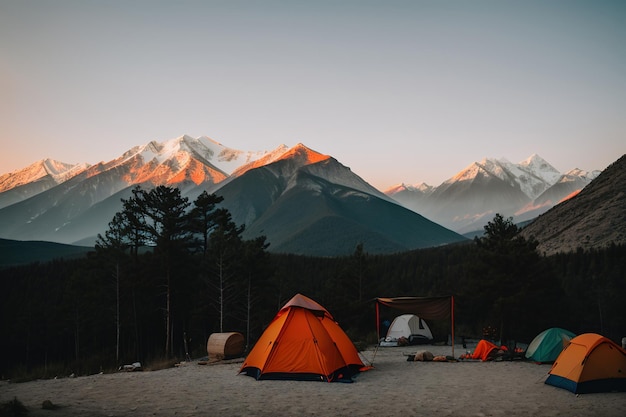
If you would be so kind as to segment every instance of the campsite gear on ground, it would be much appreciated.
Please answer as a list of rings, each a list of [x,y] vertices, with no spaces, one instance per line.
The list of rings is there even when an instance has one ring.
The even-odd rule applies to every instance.
[[[464,360],[464,359],[473,360],[489,361],[493,360],[498,361],[523,359],[523,349],[514,346],[510,348],[504,345],[499,346],[485,339],[481,339],[478,343],[473,353],[468,352],[460,356],[459,359]]]
[[[473,353],[468,353],[460,355],[460,359],[473,359],[477,360],[486,361],[494,358],[500,347],[489,341],[482,338],[478,343]]]
[[[570,342],[570,340],[576,336],[573,332],[557,327],[544,330],[535,337],[528,346],[526,350],[525,357],[528,359],[538,363],[550,363],[554,362],[562,351]]]
[[[128,372],[141,371],[143,370],[142,366],[140,362],[133,362],[135,363],[129,365],[125,365],[121,366],[118,370]]]
[[[244,335],[238,332],[229,332],[225,333],[212,333],[209,337],[207,343],[207,351],[209,360],[218,360],[234,358],[242,356],[244,352]]]
[[[423,344],[432,342],[433,338],[432,333],[426,322],[421,318],[413,314],[403,314],[395,318],[388,329],[385,339],[380,342],[380,346],[398,346]],[[401,344],[402,338],[406,339],[407,344]]]
[[[576,394],[598,392],[626,391],[626,351],[617,344],[606,337],[593,333],[586,333],[573,338],[567,347],[563,350],[554,363],[545,382],[547,384],[568,390]]]
[[[429,351],[417,351],[419,352],[408,354],[404,354],[407,358],[406,360],[409,362],[458,362],[457,359],[452,356],[446,355],[435,355]]]
[[[362,361],[353,343],[326,309],[316,302],[302,294],[297,294],[282,307],[256,343],[239,371],[258,380],[270,379],[313,380],[333,382],[352,382],[352,377],[367,368]]]
[[[407,361],[432,361],[435,357],[431,352],[427,351],[420,351],[412,355],[408,355],[407,357]]]

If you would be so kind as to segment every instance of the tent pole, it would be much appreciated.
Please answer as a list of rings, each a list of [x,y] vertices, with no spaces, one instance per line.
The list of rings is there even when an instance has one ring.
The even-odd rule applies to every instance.
[[[381,343],[380,342],[380,323],[379,304],[377,300],[376,303],[376,320],[377,338],[377,344]]]
[[[455,339],[454,326],[455,328],[454,321],[454,296],[451,296],[451,325],[452,345],[452,356],[455,357]]]

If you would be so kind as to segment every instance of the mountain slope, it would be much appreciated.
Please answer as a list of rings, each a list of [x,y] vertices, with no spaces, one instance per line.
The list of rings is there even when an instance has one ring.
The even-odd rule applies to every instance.
[[[71,259],[86,257],[88,252],[93,251],[92,247],[75,246],[43,241],[17,241],[0,239],[0,268],[26,264],[37,262],[45,262],[60,258]]]
[[[244,235],[249,238],[264,234],[270,243],[269,251],[275,252],[327,256],[351,254],[358,243],[363,243],[366,250],[371,253],[390,253],[463,241],[463,237],[432,222],[417,214],[398,205],[331,157],[318,154],[299,144],[282,158],[274,163],[251,170],[220,188],[216,193],[224,197],[224,206],[229,209],[235,222],[247,224]]]
[[[45,159],[32,164],[25,168],[9,173],[0,176],[0,208],[11,205],[47,190],[77,175],[89,167],[87,164],[72,165],[50,159]]]
[[[517,222],[523,222],[534,219],[556,205],[576,195],[595,178],[599,175],[600,171],[595,171],[589,172],[578,169],[574,169],[561,176],[557,182],[528,204],[517,211],[514,216]]]
[[[523,229],[522,235],[526,237],[534,236],[539,242],[538,250],[548,255],[560,252],[567,252],[574,251],[578,248],[588,249],[604,247],[612,243],[619,244],[626,244],[626,190],[624,186],[626,182],[626,154],[608,167],[581,191],[575,196],[559,204],[540,216],[534,221]]]

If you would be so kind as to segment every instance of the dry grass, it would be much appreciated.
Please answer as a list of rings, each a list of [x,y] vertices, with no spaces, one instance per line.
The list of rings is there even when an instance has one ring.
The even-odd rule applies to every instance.
[[[171,368],[175,366],[175,364],[179,362],[179,360],[175,358],[156,358],[147,362],[145,366],[142,366],[142,369],[146,371],[156,371]]]

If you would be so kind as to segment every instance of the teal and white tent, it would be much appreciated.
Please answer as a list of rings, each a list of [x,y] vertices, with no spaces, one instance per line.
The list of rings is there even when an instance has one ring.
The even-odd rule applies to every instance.
[[[525,355],[526,358],[535,362],[542,363],[550,363],[554,362],[562,351],[576,335],[570,331],[560,328],[550,328],[538,334],[528,346]]]

